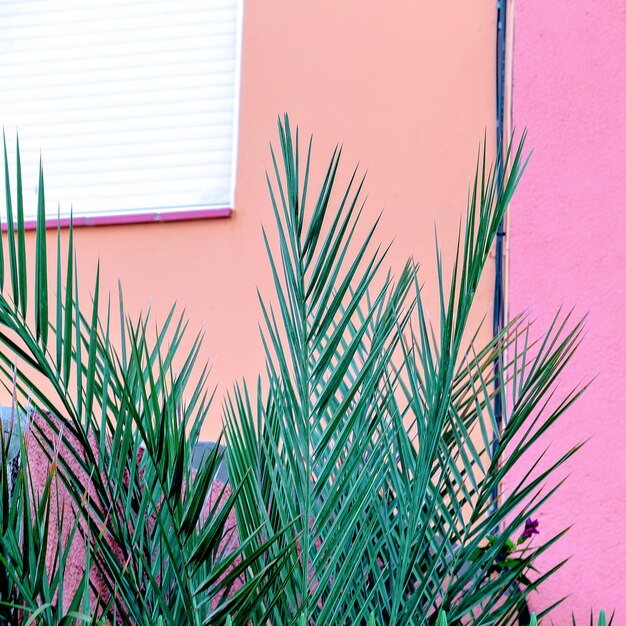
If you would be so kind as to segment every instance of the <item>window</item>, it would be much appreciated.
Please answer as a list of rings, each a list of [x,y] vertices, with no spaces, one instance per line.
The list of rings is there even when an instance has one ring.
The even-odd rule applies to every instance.
[[[15,136],[19,132],[24,188],[24,206],[27,219],[34,219],[37,205],[38,161],[41,153],[44,168],[47,213],[52,217],[73,213],[78,223],[171,219],[216,214],[232,208],[236,149],[242,8],[240,0],[105,0],[93,3],[83,0],[10,0],[0,3],[0,120],[6,132],[9,164],[15,179]]]

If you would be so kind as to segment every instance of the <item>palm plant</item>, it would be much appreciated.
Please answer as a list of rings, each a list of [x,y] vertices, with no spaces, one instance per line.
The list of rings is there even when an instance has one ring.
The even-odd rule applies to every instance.
[[[580,338],[581,324],[559,315],[540,342],[533,339],[527,319],[517,318],[484,347],[468,327],[468,317],[494,238],[524,168],[522,141],[494,168],[488,169],[484,149],[477,167],[454,262],[448,277],[438,247],[439,323],[433,328],[426,311],[417,266],[409,262],[396,279],[382,272],[386,250],[375,246],[376,223],[358,240],[363,180],[355,170],[346,188],[335,192],[341,149],[334,151],[317,195],[311,199],[311,143],[301,160],[298,135],[285,119],[279,123],[281,165],[272,149],[274,182],[267,178],[278,231],[275,245],[264,234],[276,291],[275,305],[261,297],[267,380],[252,391],[242,382],[225,403],[229,477],[243,488],[235,506],[239,532],[251,551],[254,541],[271,539],[290,523],[297,550],[288,555],[274,586],[253,617],[260,619],[267,613],[273,625],[364,623],[370,614],[377,624],[433,624],[439,611],[446,611],[448,624],[512,624],[527,595],[555,570],[529,578],[534,561],[561,536],[549,538],[540,545],[511,539],[557,487],[542,485],[575,450],[570,450],[548,466],[536,464],[517,481],[512,470],[528,457],[538,440],[583,391],[576,388],[555,403],[552,398],[557,377],[574,352]],[[498,395],[507,415],[503,428],[498,432],[493,405]],[[257,571],[278,557],[278,542],[255,567]],[[504,479],[508,481],[506,497],[495,503],[492,496]],[[505,358],[502,381],[494,379],[493,361]]]
[[[594,619],[594,614],[591,610],[590,618],[589,622],[590,626],[594,626],[597,624],[597,626],[610,626],[613,622],[614,615],[607,619],[605,611],[600,611],[597,622]],[[572,614],[572,622],[573,626],[576,626],[576,619]]]
[[[64,606],[64,587],[68,557],[77,528],[75,520],[70,530],[68,542],[63,543],[58,539],[63,533],[65,519],[58,500],[58,489],[53,489],[56,478],[54,470],[49,472],[40,494],[35,491],[26,449],[22,440],[20,453],[21,461],[11,490],[9,490],[9,467],[6,462],[9,444],[2,436],[0,455],[0,519],[2,533],[0,537],[0,596],[4,604],[0,610],[0,625],[19,624],[21,617],[26,624],[35,623],[55,624],[84,619],[89,612],[88,568],[71,594],[68,607]],[[53,491],[57,497],[54,503]]]
[[[91,306],[79,302],[73,231],[70,226],[63,260],[61,230],[57,230],[56,261],[47,249],[43,177],[40,169],[38,219],[34,260],[35,278],[33,286],[28,277],[19,150],[17,146],[16,213],[13,208],[5,143],[5,161],[8,263],[0,245],[0,378],[13,397],[17,409],[34,412],[31,433],[51,461],[54,475],[69,495],[69,502],[56,503],[48,482],[42,494],[35,494],[25,456],[13,496],[8,496],[6,471],[2,476],[2,493],[0,559],[5,571],[0,578],[0,619],[15,624],[16,611],[24,611],[39,624],[63,624],[100,617],[127,624],[201,624],[246,623],[249,613],[280,570],[282,547],[274,553],[275,561],[266,561],[253,580],[243,576],[265,548],[258,537],[236,549],[228,545],[234,529],[228,519],[238,491],[214,493],[215,507],[205,510],[221,460],[218,446],[204,458],[196,472],[192,470],[191,457],[212,397],[206,388],[207,368],[201,370],[196,383],[188,384],[198,357],[202,336],[194,337],[189,349],[182,353],[187,321],[173,309],[152,335],[150,313],[132,321],[124,311],[121,288],[119,296],[120,338],[112,339],[110,297],[102,308],[98,274],[95,279]],[[74,541],[86,544],[85,575],[65,614],[59,603],[53,611],[48,605],[63,592],[63,573]],[[72,528],[65,545],[53,539],[63,524],[61,510],[65,506],[65,518]],[[49,266],[57,284],[48,285]],[[53,566],[46,570],[46,553]]]
[[[5,147],[7,250],[0,246],[0,378],[20,409],[36,412],[31,431],[55,469],[40,494],[33,491],[24,444],[21,470],[12,495],[2,472],[2,540],[0,544],[0,619],[12,623],[22,613],[36,623],[62,624],[99,619],[130,624],[336,624],[507,624],[526,598],[551,572],[529,579],[535,561],[559,536],[535,546],[518,530],[554,491],[541,487],[572,450],[547,467],[535,466],[515,483],[511,472],[583,390],[575,389],[556,404],[551,398],[556,379],[576,348],[582,327],[558,316],[542,340],[533,341],[528,321],[516,319],[484,347],[468,329],[468,315],[495,233],[523,170],[521,145],[489,172],[482,152],[449,280],[438,251],[440,314],[438,327],[432,328],[422,296],[418,267],[409,261],[396,279],[383,271],[387,249],[374,247],[376,224],[359,240],[363,180],[355,173],[337,200],[335,190],[341,150],[334,151],[318,196],[309,202],[311,143],[303,165],[287,118],[279,125],[283,171],[273,153],[276,182],[269,187],[278,230],[277,251],[265,235],[278,305],[262,300],[267,373],[254,392],[242,383],[226,401],[225,418],[231,492],[217,494],[218,506],[205,510],[221,458],[217,446],[194,473],[190,458],[211,401],[205,368],[193,377],[202,339],[197,335],[185,351],[186,320],[173,308],[153,333],[150,313],[130,320],[119,292],[119,337],[114,336],[111,299],[102,304],[97,274],[89,307],[79,300],[72,227],[65,246],[57,229],[56,256],[47,250],[42,173],[34,260],[35,284],[28,280],[19,150],[17,154],[16,210],[14,215]],[[58,603],[72,542],[86,546],[85,574],[65,604]],[[53,484],[61,482],[71,501],[59,518],[63,506],[53,494]],[[493,406],[496,397],[504,404],[507,420],[498,432]],[[69,519],[69,537],[65,544],[47,540]],[[236,510],[240,548],[228,545],[234,531],[227,517]],[[506,498],[493,502],[502,480],[509,481]],[[493,362],[505,358],[502,381],[494,375]],[[48,285],[49,267],[56,281]]]
[[[591,626],[610,626],[613,622],[613,615],[607,620],[606,614],[604,611],[600,611],[597,621],[594,618],[593,610],[590,615],[589,624]],[[538,621],[536,615],[533,613],[530,621],[529,626],[538,626]],[[572,615],[572,625],[576,626],[577,623],[574,615]]]

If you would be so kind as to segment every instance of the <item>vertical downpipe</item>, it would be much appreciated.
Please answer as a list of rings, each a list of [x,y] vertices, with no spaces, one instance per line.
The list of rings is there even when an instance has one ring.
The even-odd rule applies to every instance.
[[[497,0],[496,79],[496,178],[498,194],[501,191],[504,179],[503,163],[506,147],[504,143],[506,68],[507,22],[507,0]],[[496,238],[494,300],[492,332],[494,337],[498,336],[504,328],[505,318],[505,288],[504,273],[505,217],[498,227]],[[494,361],[494,405],[495,429],[492,445],[492,455],[497,451],[504,421],[502,397],[503,391],[502,358],[499,354]],[[521,600],[518,610],[518,625],[525,626],[530,623],[530,613],[526,600]],[[497,484],[493,489],[490,511],[497,511],[499,504],[499,488]],[[509,588],[509,594],[521,594],[521,589],[516,581]],[[492,532],[497,533],[499,529],[495,527]]]
[[[496,170],[498,194],[501,189],[504,176],[503,168],[504,140],[504,121],[506,57],[507,0],[497,0],[496,77]],[[504,261],[505,227],[504,218],[498,227],[496,238],[495,259],[495,277],[492,332],[494,337],[498,336],[504,327],[505,316],[504,297]],[[494,433],[492,445],[492,455],[496,452],[503,423],[503,415],[502,396],[500,391],[503,380],[502,375],[502,360],[499,354],[494,361],[494,386],[496,391],[494,401],[494,413],[496,429]],[[497,509],[499,492],[497,485],[492,494],[492,509]]]

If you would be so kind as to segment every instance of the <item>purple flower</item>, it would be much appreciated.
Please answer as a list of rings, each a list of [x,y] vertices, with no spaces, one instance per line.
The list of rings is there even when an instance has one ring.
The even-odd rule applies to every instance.
[[[538,527],[539,523],[538,519],[533,520],[529,517],[525,522],[524,529],[520,538],[520,541],[525,541],[529,539],[534,535],[539,533]]]

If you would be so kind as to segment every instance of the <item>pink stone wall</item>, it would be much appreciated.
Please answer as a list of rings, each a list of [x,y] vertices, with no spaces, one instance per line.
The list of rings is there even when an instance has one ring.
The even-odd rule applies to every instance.
[[[85,484],[89,482],[78,464],[51,428],[41,416],[35,414],[32,418],[36,427],[31,426],[26,435],[26,446],[32,484],[37,494],[41,494],[49,475],[52,475],[51,494],[51,523],[56,525],[61,513],[63,520],[61,537],[56,537],[54,531],[49,538],[47,557],[48,572],[54,571],[55,563],[55,555],[59,539],[63,548],[66,546],[76,520],[75,511],[76,503],[56,473],[55,463],[50,462],[34,430],[43,431],[46,437],[55,443],[55,449],[58,455],[67,460],[72,470]],[[84,576],[86,563],[85,545],[80,530],[74,536],[69,560],[64,571],[63,590],[63,610],[67,611]],[[231,494],[231,488],[216,479],[208,494],[203,513],[203,519],[207,518],[214,509],[218,510]],[[90,573],[91,585],[91,610],[97,605],[96,590],[108,600],[107,586],[95,563]],[[225,532],[228,538],[222,543],[226,555],[237,548],[239,544],[239,538],[236,532],[231,531],[237,527],[234,508],[229,515],[225,527]],[[65,435],[74,447],[81,445],[66,431]],[[221,596],[217,594],[211,604],[216,607]],[[235,592],[241,585],[236,582],[233,586],[231,593]],[[96,441],[90,436],[94,449],[98,448]],[[91,498],[96,497],[96,492],[92,489],[89,494]],[[121,551],[116,550],[117,554],[122,557]],[[138,462],[142,459],[139,455]]]
[[[519,0],[515,8],[513,123],[516,128],[528,127],[534,153],[516,199],[510,220],[510,313],[526,309],[544,322],[559,306],[576,307],[578,314],[589,313],[587,337],[564,383],[569,385],[597,376],[587,394],[551,435],[557,448],[592,437],[569,467],[570,479],[540,515],[544,534],[575,523],[570,533],[553,552],[549,562],[570,556],[571,560],[533,600],[533,608],[543,608],[563,595],[572,594],[554,616],[555,624],[571,623],[570,613],[573,608],[585,624],[590,607],[617,609],[616,623],[626,620],[626,373],[626,325],[623,318],[626,305],[626,2],[622,0],[593,1],[589,0]]]

